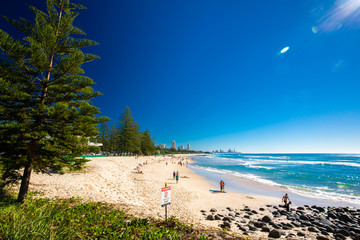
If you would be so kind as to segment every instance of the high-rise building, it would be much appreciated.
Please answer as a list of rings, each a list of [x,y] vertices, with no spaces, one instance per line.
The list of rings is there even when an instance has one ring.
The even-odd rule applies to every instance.
[[[176,144],[174,140],[172,142],[172,148],[175,149],[176,149]]]
[[[190,144],[187,144],[187,150],[190,150]]]
[[[178,150],[183,150],[184,148],[184,146],[183,145],[179,145],[178,148]]]

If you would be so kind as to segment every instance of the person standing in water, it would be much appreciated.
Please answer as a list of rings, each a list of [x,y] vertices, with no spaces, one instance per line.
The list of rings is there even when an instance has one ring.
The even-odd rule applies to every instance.
[[[224,190],[224,188],[225,184],[223,180],[221,180],[220,183],[220,191],[223,192]]]

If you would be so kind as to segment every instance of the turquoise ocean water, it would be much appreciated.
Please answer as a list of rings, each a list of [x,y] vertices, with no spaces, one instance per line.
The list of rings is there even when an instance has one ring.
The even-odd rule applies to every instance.
[[[209,155],[201,155],[194,157],[195,162],[190,167],[204,175],[219,174],[236,177],[244,178],[270,186],[277,186],[302,196],[314,198],[321,198],[336,201],[352,203],[360,206],[360,154],[213,154]],[[236,189],[236,185],[231,187]]]

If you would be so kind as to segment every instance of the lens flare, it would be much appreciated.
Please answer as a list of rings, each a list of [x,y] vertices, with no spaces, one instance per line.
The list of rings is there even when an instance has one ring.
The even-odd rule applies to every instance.
[[[289,46],[287,46],[281,50],[280,53],[282,54],[288,51],[289,50]]]

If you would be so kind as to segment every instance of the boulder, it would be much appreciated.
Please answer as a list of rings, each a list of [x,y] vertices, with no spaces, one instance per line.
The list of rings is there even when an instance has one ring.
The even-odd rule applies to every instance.
[[[305,236],[305,233],[304,233],[300,231],[298,233],[297,231],[297,236],[301,236],[299,237]]]
[[[262,221],[266,222],[270,222],[271,220],[271,218],[269,216],[265,215],[262,219]]]
[[[211,211],[209,212],[217,212],[217,210],[213,208],[209,210]]]
[[[347,238],[345,236],[340,233],[336,233],[333,235],[336,239],[340,239],[344,240]]]
[[[229,207],[225,208],[229,211],[235,211],[231,208]]]
[[[335,233],[339,233],[347,237],[348,236],[350,236],[350,234],[347,230],[343,229],[339,230]]]
[[[270,231],[268,235],[268,237],[275,238],[280,238],[281,236],[281,232],[278,230],[274,229]]]
[[[295,239],[296,235],[292,233],[291,233],[287,235],[286,238],[293,239]]]
[[[223,224],[224,226],[230,229],[231,227],[230,222],[224,221]]]
[[[214,219],[217,220],[221,220],[222,219],[220,215],[219,217],[219,214],[218,214],[214,216]]]
[[[265,209],[263,208],[259,208],[260,211],[265,211]]]
[[[308,231],[317,233],[318,232],[320,231],[315,227],[310,227],[309,226]]]
[[[262,228],[264,225],[264,223],[262,222],[254,222],[254,226],[258,228]]]
[[[355,235],[354,240],[360,240],[360,234],[356,236]]]
[[[221,220],[231,222],[233,220],[229,217],[225,217]]]
[[[353,221],[352,220],[349,215],[345,214],[341,214],[338,219],[343,222],[345,223],[349,223]]]
[[[206,218],[206,220],[214,220],[214,216],[210,214],[210,216],[209,214]]]
[[[318,240],[330,240],[326,237],[321,235],[319,235],[315,238]]]
[[[262,226],[261,232],[270,232],[270,228],[266,226],[264,226],[263,228]]]

